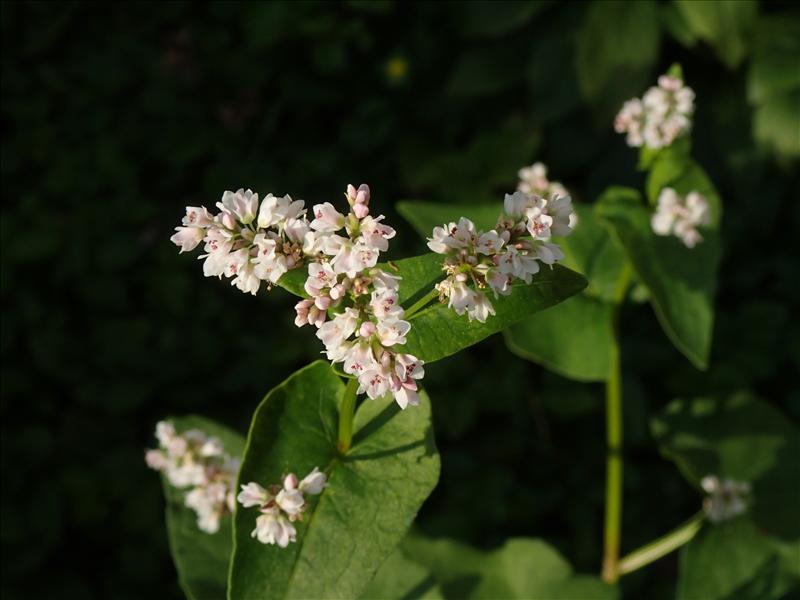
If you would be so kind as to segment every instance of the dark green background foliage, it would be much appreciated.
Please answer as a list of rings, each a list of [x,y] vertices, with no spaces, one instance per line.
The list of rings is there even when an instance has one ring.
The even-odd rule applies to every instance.
[[[336,203],[347,182],[371,184],[374,206],[399,230],[390,259],[422,251],[424,243],[398,215],[393,204],[404,197],[465,204],[498,200],[515,186],[517,168],[542,159],[582,204],[594,201],[609,183],[643,188],[636,155],[610,125],[622,100],[640,93],[677,60],[698,97],[693,152],[724,198],[723,253],[710,369],[700,373],[667,341],[647,304],[626,307],[622,325],[626,402],[626,468],[623,548],[629,550],[678,524],[697,510],[699,499],[674,466],[659,455],[647,429],[648,417],[673,398],[751,390],[797,420],[800,416],[797,376],[800,359],[800,266],[795,238],[800,229],[799,174],[792,155],[792,120],[782,120],[797,95],[796,81],[770,96],[769,82],[747,96],[755,53],[794,57],[798,12],[787,4],[763,3],[751,15],[689,35],[685,17],[670,4],[653,3],[615,18],[602,4],[402,3],[222,3],[197,6],[179,3],[94,4],[2,3],[2,593],[6,598],[178,598],[181,592],[168,554],[160,480],[142,462],[156,420],[168,414],[200,413],[244,431],[263,393],[318,356],[320,345],[311,331],[294,329],[290,295],[279,289],[253,298],[202,274],[200,264],[167,241],[186,204],[213,204],[225,189],[247,188]],[[510,354],[498,335],[467,351],[429,366],[426,378],[442,461],[442,479],[419,516],[419,530],[492,549],[514,535],[546,538],[583,573],[599,570],[604,470],[602,386],[573,383]],[[674,555],[621,582],[626,597],[672,597],[677,561]]]

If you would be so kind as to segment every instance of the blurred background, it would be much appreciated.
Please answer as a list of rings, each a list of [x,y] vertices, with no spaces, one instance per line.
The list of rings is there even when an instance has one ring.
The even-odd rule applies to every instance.
[[[2,590],[4,598],[180,598],[176,576],[168,552],[159,477],[143,465],[155,422],[165,416],[199,412],[245,431],[252,411],[268,389],[320,354],[313,332],[293,327],[292,299],[280,289],[253,297],[203,275],[200,263],[168,242],[187,205],[213,205],[225,190],[248,188],[318,202],[339,200],[346,184],[370,183],[374,205],[398,231],[390,259],[423,252],[424,243],[392,208],[400,198],[464,203],[497,200],[516,186],[518,169],[540,159],[579,202],[590,203],[611,183],[642,187],[636,153],[611,129],[612,118],[625,99],[642,93],[676,60],[698,95],[693,155],[708,170],[725,203],[723,260],[710,371],[698,372],[669,344],[647,304],[629,306],[623,316],[626,447],[624,549],[631,549],[672,528],[695,512],[700,498],[656,451],[648,432],[648,416],[673,398],[750,389],[800,420],[800,320],[800,267],[796,237],[800,227],[800,124],[800,14],[795,3],[761,2],[710,24],[668,1],[632,3],[479,2],[47,3],[2,3],[2,433]],[[441,482],[418,516],[419,530],[493,548],[509,536],[543,536],[584,572],[600,571],[604,469],[603,386],[571,382],[511,354],[497,335],[459,355],[430,366],[426,377],[443,464]],[[675,554],[621,581],[625,597],[669,598],[674,596]]]

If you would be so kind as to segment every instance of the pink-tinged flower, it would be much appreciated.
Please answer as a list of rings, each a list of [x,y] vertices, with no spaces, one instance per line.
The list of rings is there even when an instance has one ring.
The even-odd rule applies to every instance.
[[[367,396],[372,399],[376,399],[381,397],[389,391],[391,382],[391,378],[382,366],[376,364],[374,368],[365,371],[358,376],[359,385],[358,392],[360,394],[366,392]]]
[[[377,333],[382,345],[386,347],[392,346],[396,344],[406,344],[406,334],[411,330],[411,325],[406,321],[395,319],[385,319],[377,322]]]
[[[316,495],[321,494],[323,489],[328,486],[326,474],[320,471],[316,466],[309,474],[300,481],[299,486],[300,491],[306,494]]]
[[[380,320],[387,319],[396,319],[401,318],[404,311],[400,305],[399,298],[394,290],[388,290],[378,289],[372,294],[370,302],[370,307],[374,315]]]
[[[476,320],[482,323],[485,323],[488,317],[496,314],[495,309],[486,295],[481,292],[476,292],[473,305],[467,313],[470,321]]]
[[[235,192],[226,191],[223,194],[221,203],[216,204],[220,209],[233,215],[242,225],[247,225],[255,219],[258,208],[258,194],[254,194],[250,189],[246,190],[240,189]],[[226,224],[226,225],[230,229],[235,228]]]
[[[186,206],[186,215],[182,220],[182,225],[189,227],[194,227],[207,228],[213,224],[213,217],[205,207],[198,207]]]
[[[332,267],[330,263],[326,262],[310,263],[308,269],[308,277],[304,286],[305,291],[311,296],[317,296],[321,294],[323,289],[330,288],[336,285],[338,276]]]
[[[147,450],[145,456],[145,460],[148,467],[158,471],[164,470],[168,464],[167,456],[161,450]]]
[[[180,253],[190,251],[195,249],[203,239],[205,235],[204,229],[197,227],[176,227],[175,230],[177,233],[170,237],[170,241],[181,248]]]
[[[418,394],[416,389],[412,389],[402,384],[399,389],[392,391],[393,397],[402,410],[409,406],[418,406],[420,402]]]
[[[531,255],[544,264],[551,265],[560,260],[563,260],[564,255],[559,246],[548,242],[534,242],[530,251]]]
[[[504,245],[505,241],[495,230],[490,230],[490,231],[480,234],[476,244],[476,251],[481,254],[490,255],[498,253]]]
[[[550,227],[550,231],[553,236],[566,236],[572,234],[571,219],[574,213],[571,198],[570,196],[557,196],[548,200],[546,206],[547,213],[552,219]]]
[[[266,504],[272,499],[272,495],[264,488],[255,482],[249,482],[249,483],[241,485],[241,490],[237,497],[238,502],[245,508],[257,506],[262,506]]]
[[[350,347],[344,360],[343,368],[346,373],[357,376],[366,371],[375,369],[378,366],[373,353],[371,343],[367,340],[362,340],[355,343]]]
[[[526,253],[521,252],[514,246],[508,246],[505,253],[500,256],[497,265],[497,269],[500,273],[521,279],[526,283],[530,283],[532,276],[539,272],[539,265],[536,259]]]
[[[342,345],[355,331],[358,324],[359,312],[353,308],[347,308],[344,312],[336,315],[332,320],[325,323],[321,326],[317,332],[317,336],[323,343],[328,350],[333,350]]]
[[[304,208],[305,204],[302,200],[293,201],[290,195],[286,195],[282,197],[277,197],[270,193],[264,198],[259,209],[257,224],[259,228],[265,229],[271,227],[277,226],[286,221],[293,220],[299,220],[305,212]]]
[[[331,203],[326,202],[322,204],[318,204],[313,207],[314,220],[310,222],[310,227],[316,231],[325,232],[335,232],[343,228],[345,224],[345,216],[337,211]]]
[[[505,194],[503,212],[510,217],[517,219],[521,218],[532,201],[527,194],[521,191],[517,191],[513,194]]]
[[[259,542],[270,545],[277,545],[282,548],[286,548],[290,543],[296,541],[296,529],[288,519],[281,514],[280,510],[276,506],[263,510],[261,515],[256,520],[256,527],[252,532],[251,536],[258,539]]]
[[[285,487],[279,491],[276,497],[276,503],[291,520],[295,520],[303,511],[305,506],[305,500],[301,491],[297,489],[289,489]]]
[[[388,251],[388,240],[394,238],[396,234],[395,230],[387,225],[380,223],[385,217],[381,215],[375,218],[365,216],[362,220],[360,226],[360,232],[364,240],[365,245],[370,248],[383,252]]]
[[[422,379],[424,376],[424,362],[411,354],[405,354],[399,353],[394,356],[395,362],[395,371],[399,379],[402,381],[409,379]]]

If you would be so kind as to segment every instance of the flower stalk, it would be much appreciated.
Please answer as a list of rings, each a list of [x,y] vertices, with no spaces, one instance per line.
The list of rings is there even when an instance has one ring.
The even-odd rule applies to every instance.
[[[623,575],[633,572],[659,559],[686,544],[699,532],[706,515],[701,511],[674,530],[632,552],[621,559],[618,566],[618,574]]]
[[[631,280],[630,266],[626,265],[620,276],[615,294],[616,306],[613,321],[613,339],[609,354],[610,362],[610,371],[606,386],[606,430],[607,436],[606,489],[604,529],[604,549],[602,569],[602,577],[605,582],[612,584],[618,580],[622,513],[623,475],[622,449],[623,439],[622,380],[620,358],[620,350],[618,326],[619,312]]]

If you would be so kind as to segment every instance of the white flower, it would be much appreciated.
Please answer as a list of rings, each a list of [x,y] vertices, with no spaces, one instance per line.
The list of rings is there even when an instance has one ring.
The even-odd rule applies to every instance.
[[[377,368],[376,362],[370,341],[358,341],[349,348],[344,360],[343,368],[346,373],[358,376],[365,371]]]
[[[278,508],[275,507],[264,510],[256,519],[256,526],[251,535],[257,538],[260,543],[272,545],[276,544],[282,548],[286,548],[292,542],[296,542],[296,529],[288,519],[280,513]]]
[[[539,272],[539,264],[535,258],[525,253],[521,252],[514,246],[509,246],[504,254],[500,255],[497,265],[499,273],[521,279],[527,283],[531,282],[532,276]]]
[[[304,212],[304,203],[302,200],[292,201],[291,196],[287,195],[281,198],[276,197],[271,193],[266,196],[262,202],[259,210],[257,224],[259,228],[265,229],[279,224],[288,220],[297,220]]]
[[[170,239],[173,243],[181,248],[180,253],[190,251],[197,247],[203,239],[205,235],[204,229],[197,227],[176,227],[175,230],[177,233],[173,235]]]
[[[276,502],[281,509],[289,516],[290,520],[294,520],[293,518],[302,513],[305,505],[305,500],[302,493],[299,489],[288,489],[285,487],[276,495]]]
[[[469,321],[476,320],[482,323],[486,322],[488,316],[496,314],[495,310],[487,296],[481,292],[476,292],[474,301],[472,307],[467,312]]]
[[[560,182],[554,181],[550,181],[547,176],[547,168],[542,162],[537,162],[529,167],[521,168],[518,174],[519,176],[518,191],[528,196],[539,196],[549,200],[556,197],[567,195],[565,188]],[[506,209],[506,214],[513,216],[517,216],[522,214],[519,206],[522,202],[521,198],[511,200],[509,208],[516,208],[516,212],[510,212]]]
[[[566,236],[572,233],[571,219],[574,214],[571,198],[570,196],[555,196],[547,201],[546,209],[548,214],[552,217],[552,223],[550,227],[552,235],[557,236]]]
[[[148,467],[155,470],[160,471],[166,468],[168,464],[168,460],[164,452],[157,450],[147,450],[145,456],[145,460]]]
[[[701,481],[701,486],[708,495],[704,501],[703,507],[710,521],[716,523],[729,520],[747,511],[747,505],[745,499],[751,490],[749,483],[726,479],[722,480],[715,475],[707,475]]]
[[[256,506],[264,506],[271,498],[271,494],[256,482],[249,482],[249,483],[241,485],[241,490],[237,497],[237,501],[246,508]]]
[[[371,294],[370,307],[374,315],[379,319],[397,319],[401,317],[403,313],[403,309],[401,308],[397,294],[393,291],[378,289]]]
[[[344,312],[336,315],[332,320],[325,323],[320,326],[317,332],[317,336],[323,343],[328,351],[334,351],[343,345],[344,341],[348,339],[355,331],[358,324],[359,312],[353,308],[347,308]]]
[[[250,189],[246,190],[240,189],[235,192],[227,191],[223,193],[222,201],[216,205],[222,210],[234,215],[243,225],[247,225],[254,220],[258,209],[258,194],[254,194]]]
[[[494,229],[479,235],[476,245],[477,252],[486,255],[492,255],[498,253],[504,245],[505,241]]]
[[[423,361],[410,354],[403,354],[399,353],[395,355],[395,370],[400,380],[405,382],[408,378],[417,379],[422,379],[424,375]]]
[[[395,400],[402,410],[410,406],[419,406],[419,397],[416,389],[412,389],[402,384],[399,389],[391,391]]]
[[[372,249],[384,252],[388,251],[388,240],[393,238],[396,234],[394,229],[379,222],[386,217],[381,215],[375,218],[368,216],[362,219],[360,225],[360,232],[366,246]]]
[[[213,224],[213,217],[205,207],[198,207],[186,206],[186,215],[182,220],[182,225],[187,226],[203,228],[206,228]]]
[[[366,393],[369,398],[373,399],[380,398],[389,391],[391,380],[390,374],[386,372],[382,366],[376,363],[371,369],[366,370],[358,376],[359,386],[358,393]]]
[[[299,490],[304,493],[315,495],[320,494],[324,488],[328,485],[327,480],[327,476],[316,467],[309,474],[300,481],[299,486]]]
[[[406,343],[406,334],[411,330],[411,325],[407,321],[396,319],[383,319],[377,323],[377,333],[382,345],[386,347]]]
[[[337,211],[331,203],[327,202],[322,204],[318,204],[313,207],[314,220],[310,222],[310,227],[315,230],[322,232],[335,232],[343,228],[345,224],[345,216]]]

